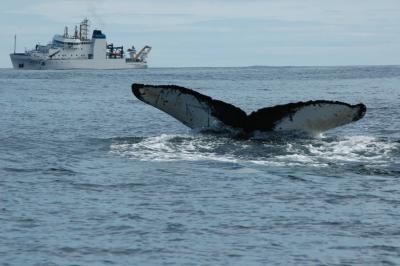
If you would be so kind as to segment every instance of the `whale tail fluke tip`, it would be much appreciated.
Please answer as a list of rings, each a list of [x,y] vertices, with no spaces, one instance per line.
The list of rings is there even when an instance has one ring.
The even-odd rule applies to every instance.
[[[139,99],[141,99],[141,94],[139,89],[144,87],[146,85],[138,83],[133,83],[131,87],[132,89],[133,94]]]
[[[360,103],[355,106],[359,107],[358,116],[355,117],[353,121],[357,121],[361,119],[365,116],[367,109],[366,105],[362,103]]]

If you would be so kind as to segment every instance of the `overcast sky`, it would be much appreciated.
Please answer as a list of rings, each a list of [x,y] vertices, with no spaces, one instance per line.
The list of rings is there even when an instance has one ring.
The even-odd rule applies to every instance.
[[[11,67],[9,55],[13,50],[13,36],[17,33],[17,51],[21,52],[34,47],[36,43],[47,44],[56,33],[63,34],[64,26],[69,25],[70,31],[86,16],[91,22],[93,28],[104,30],[109,42],[127,47],[133,44],[138,48],[146,44],[151,45],[153,49],[148,59],[149,65],[155,67],[207,66],[296,65],[359,65],[400,64],[400,0],[265,0],[211,0],[195,1],[183,0],[47,0],[16,0],[2,2],[0,11],[1,39],[0,67]]]

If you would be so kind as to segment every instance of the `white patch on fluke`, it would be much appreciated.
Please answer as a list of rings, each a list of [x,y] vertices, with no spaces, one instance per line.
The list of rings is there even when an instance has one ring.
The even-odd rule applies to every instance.
[[[285,117],[276,123],[274,130],[277,131],[301,131],[312,134],[317,134],[352,122],[358,113],[358,109],[347,105],[327,103],[319,103],[319,104],[304,106],[306,107],[301,107],[293,114]]]
[[[143,87],[139,89],[141,100],[167,113],[181,122],[188,127],[196,129],[204,129],[217,128],[221,125],[220,121],[211,115],[211,107],[191,94],[183,94],[176,90],[167,89],[159,87]]]

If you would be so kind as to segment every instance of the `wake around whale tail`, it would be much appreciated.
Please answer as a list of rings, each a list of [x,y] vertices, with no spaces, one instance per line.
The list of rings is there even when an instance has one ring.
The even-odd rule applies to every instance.
[[[178,120],[188,127],[201,131],[230,131],[236,134],[244,134],[248,136],[257,132],[301,132],[313,135],[359,120],[366,114],[366,106],[362,103],[354,105],[342,102],[321,100],[292,103],[263,108],[253,112],[249,115],[239,108],[219,100],[215,100],[208,96],[199,93],[193,90],[178,86],[172,85],[155,85],[133,84],[132,89],[133,94],[140,100],[165,112]]]

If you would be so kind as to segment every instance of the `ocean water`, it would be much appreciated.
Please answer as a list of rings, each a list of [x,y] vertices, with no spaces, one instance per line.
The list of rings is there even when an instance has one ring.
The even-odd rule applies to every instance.
[[[171,68],[113,71],[17,71],[9,69],[0,70],[0,265],[400,265],[400,66],[361,67],[259,67],[237,68]],[[238,140],[193,132],[166,114],[135,99],[130,88],[132,82],[154,84],[178,84],[231,103],[249,112],[262,107],[304,100],[325,99],[367,104],[366,117],[357,122],[328,132],[316,138],[275,137],[270,139]]]

